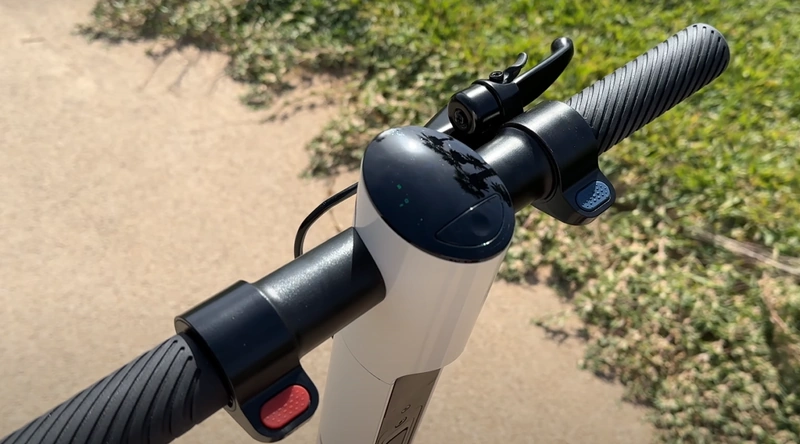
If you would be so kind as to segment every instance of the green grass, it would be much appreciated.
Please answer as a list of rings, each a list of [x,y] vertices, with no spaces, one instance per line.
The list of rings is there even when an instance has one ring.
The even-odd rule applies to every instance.
[[[352,105],[310,145],[310,172],[322,175],[357,166],[362,150],[373,136],[388,127],[424,123],[455,91],[511,62],[519,51],[528,51],[534,61],[547,55],[550,41],[562,34],[573,39],[577,50],[571,66],[544,98],[563,100],[692,22],[706,21],[727,36],[733,56],[729,70],[716,82],[612,150],[601,161],[621,195],[611,211],[589,227],[567,227],[530,211],[520,215],[520,228],[501,273],[508,280],[524,280],[535,267],[552,266],[565,296],[585,323],[589,346],[583,366],[595,373],[624,382],[629,400],[653,406],[652,419],[664,442],[742,442],[791,443],[800,441],[800,288],[797,277],[783,270],[800,269],[800,221],[800,99],[800,42],[799,4],[783,0],[708,0],[701,3],[667,0],[431,1],[279,0],[101,0],[95,10],[95,20],[83,29],[88,35],[115,40],[158,38],[231,54],[230,76],[253,86],[245,101],[254,106],[267,105],[278,94],[292,88],[299,72],[326,72],[349,75],[345,93]],[[763,260],[746,259],[741,248],[759,253]],[[718,235],[727,247],[709,241],[709,232]]]

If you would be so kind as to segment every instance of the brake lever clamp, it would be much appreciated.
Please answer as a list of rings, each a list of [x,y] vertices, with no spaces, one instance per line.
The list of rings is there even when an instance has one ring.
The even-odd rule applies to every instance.
[[[502,125],[522,113],[525,106],[537,98],[554,83],[569,63],[574,53],[574,47],[570,38],[562,37],[555,40],[551,45],[551,55],[536,66],[523,74],[519,74],[528,61],[527,53],[520,53],[514,63],[503,71],[493,71],[487,80],[476,80],[471,86],[453,95],[447,107],[447,115],[455,131],[453,136],[472,146],[471,141],[462,139],[479,138],[483,134],[495,131]]]
[[[521,113],[524,106],[520,99],[520,90],[518,85],[513,81],[524,66],[528,58],[526,53],[520,53],[515,64],[503,71],[495,71],[491,73],[488,80],[477,80],[469,87],[455,94],[451,99],[448,105],[448,116],[455,129],[467,135],[480,134],[497,127],[506,121]]]

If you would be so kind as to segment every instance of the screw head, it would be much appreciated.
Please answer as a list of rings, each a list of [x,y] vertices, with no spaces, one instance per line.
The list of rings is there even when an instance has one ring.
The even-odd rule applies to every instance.
[[[453,119],[453,123],[458,130],[464,131],[468,130],[470,126],[469,118],[465,112],[462,109],[458,108],[454,110]]]
[[[502,71],[492,71],[489,76],[489,80],[497,83],[501,83],[503,82],[504,74]]]

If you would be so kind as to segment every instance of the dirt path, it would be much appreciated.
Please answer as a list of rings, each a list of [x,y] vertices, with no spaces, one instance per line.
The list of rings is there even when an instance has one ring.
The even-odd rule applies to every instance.
[[[70,33],[76,23],[86,20],[93,0],[3,0],[0,4],[0,202],[0,416],[1,437],[171,335],[172,317],[238,279],[254,280],[290,260],[293,234],[300,220],[328,194],[326,184],[297,177],[308,161],[303,146],[336,111],[326,106],[297,114],[282,122],[259,124],[262,115],[243,108],[236,99],[243,90],[223,76],[224,57],[189,52],[172,56],[158,67],[143,54],[148,45],[91,45]],[[530,324],[531,317],[558,310],[561,306],[549,288],[526,288],[497,283],[462,358],[446,370],[418,436],[418,444],[457,443],[647,443],[652,430],[641,421],[644,411],[620,402],[620,389],[576,369],[582,346],[571,339],[559,345]],[[188,444],[251,442],[226,414],[220,412],[180,441]],[[329,347],[327,343],[303,361],[321,389],[324,385]],[[317,243],[336,233],[332,219],[326,216],[312,232],[308,242]],[[317,418],[286,442],[314,443]],[[348,224],[351,204],[335,212],[340,223]],[[338,179],[337,188],[353,177]]]

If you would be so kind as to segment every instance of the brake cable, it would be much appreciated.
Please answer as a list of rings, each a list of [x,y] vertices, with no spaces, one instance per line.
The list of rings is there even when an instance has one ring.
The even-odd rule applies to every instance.
[[[328,198],[317,206],[301,223],[298,229],[294,243],[294,257],[297,258],[303,254],[304,241],[307,233],[311,226],[323,215],[334,207],[356,194],[358,182],[356,182]]]

